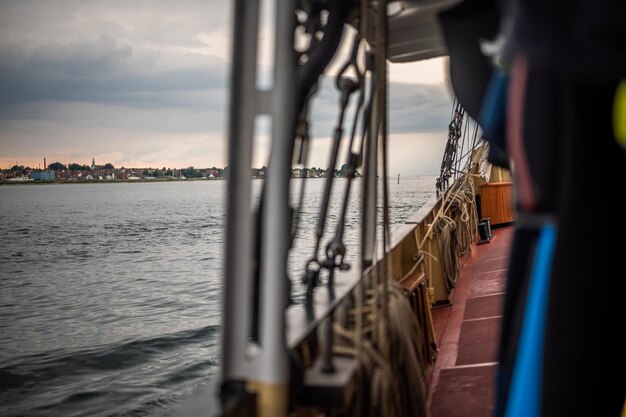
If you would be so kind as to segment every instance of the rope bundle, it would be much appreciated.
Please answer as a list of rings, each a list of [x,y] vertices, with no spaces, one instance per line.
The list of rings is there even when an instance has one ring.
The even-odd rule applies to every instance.
[[[355,307],[351,312],[351,317],[347,329],[336,322],[334,328],[337,342],[334,349],[335,353],[355,357],[360,363],[358,379],[359,383],[354,400],[354,415],[402,417],[407,416],[426,417],[426,391],[423,372],[425,361],[421,353],[419,340],[415,336],[422,334],[422,330],[407,300],[403,289],[393,281],[387,279],[387,317],[381,314],[383,305],[381,296],[385,291],[382,276],[385,261],[381,261],[372,271],[372,283],[379,282],[369,290],[361,291],[362,298],[361,303],[357,294]],[[393,356],[386,356],[385,351],[393,352]]]
[[[390,241],[388,191],[386,181],[383,181],[383,237],[385,253],[382,259],[370,269],[370,274],[355,291],[355,306],[352,310],[346,327],[334,322],[335,340],[334,352],[355,357],[359,362],[359,384],[354,399],[353,415],[394,417],[417,416],[426,416],[426,397],[423,376],[424,360],[421,356],[419,337],[421,333],[417,319],[401,287],[392,280],[391,257],[389,253]],[[375,58],[375,69],[379,82],[377,88],[377,114],[382,144],[382,158],[383,178],[387,178],[387,130],[386,39],[386,0],[377,3],[374,47],[376,51]],[[366,33],[368,12],[367,2],[361,2],[362,36]],[[380,135],[377,130],[371,135]]]
[[[460,266],[459,257],[465,254],[469,251],[476,234],[478,219],[475,203],[473,182],[469,174],[465,174],[458,183],[458,189],[450,196],[447,214],[442,213],[436,227],[439,237],[439,243],[440,259],[446,280],[448,292],[455,287],[460,273]]]

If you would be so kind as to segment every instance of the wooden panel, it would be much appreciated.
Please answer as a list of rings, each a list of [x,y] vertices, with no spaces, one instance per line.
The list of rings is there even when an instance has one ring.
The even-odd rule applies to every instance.
[[[490,218],[491,224],[496,225],[505,223],[509,223],[515,220],[515,212],[513,206],[513,182],[499,182],[497,183],[488,183],[480,185],[481,206],[482,214],[483,218]]]

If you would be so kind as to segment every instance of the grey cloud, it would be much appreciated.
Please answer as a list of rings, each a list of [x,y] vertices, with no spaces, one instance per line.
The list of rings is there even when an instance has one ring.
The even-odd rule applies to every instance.
[[[392,83],[390,90],[390,112],[391,118],[390,123],[392,131],[396,133],[421,132],[430,132],[446,130],[450,120],[450,111],[452,104],[451,97],[444,85],[421,85],[397,83]]]
[[[233,2],[220,0],[0,0],[0,156],[27,158],[42,154],[91,159],[93,155],[114,153],[118,155],[112,162],[179,160],[181,164],[222,165],[228,98],[228,48]],[[438,143],[440,133],[444,139],[452,105],[444,86],[391,83],[390,88],[391,133],[416,133],[421,142]],[[338,101],[332,79],[324,77],[312,109],[312,137],[330,137],[337,119]],[[398,158],[406,154],[405,148],[415,145],[412,140],[397,140]],[[319,160],[326,161],[325,149]]]
[[[450,120],[451,98],[444,85],[409,84],[405,83],[390,83],[389,94],[390,132],[396,133],[435,132],[445,131]],[[339,97],[332,78],[325,76],[320,84],[319,91],[313,102],[311,119],[314,121],[313,136],[318,137],[323,136],[330,137],[337,120],[339,105]],[[348,110],[348,116],[353,114],[356,97],[352,97],[352,104]],[[351,127],[351,120],[350,116],[344,124],[344,130],[348,131]]]
[[[179,68],[158,69],[158,56],[135,53],[135,48],[104,34],[92,42],[74,42],[68,45],[51,44],[30,49],[14,44],[0,47],[0,55],[7,57],[0,64],[0,119],[24,119],[63,120],[70,124],[121,127],[131,129],[196,131],[204,129],[211,131],[223,131],[223,121],[227,100],[228,65],[215,57],[183,54]],[[390,83],[390,126],[393,133],[442,131],[449,121],[450,100],[444,86]],[[323,77],[312,107],[313,137],[330,136],[337,118],[338,98],[332,77]],[[178,130],[166,113],[158,112],[149,117],[142,111],[133,119],[124,113],[124,106],[143,110],[160,110],[173,109],[171,114],[180,116],[183,109],[191,113],[182,119]],[[110,112],[104,108],[91,107],[87,117],[75,119],[75,104],[79,102],[113,106]],[[68,103],[70,111],[55,110],[59,103]]]
[[[200,62],[174,69],[155,69],[150,58],[136,56],[130,44],[121,44],[109,36],[102,36],[94,42],[77,42],[70,45],[52,45],[40,46],[31,50],[15,44],[0,47],[0,53],[4,58],[0,64],[0,105],[7,106],[16,103],[39,101],[82,101],[144,107],[198,107],[197,97],[193,100],[186,100],[176,93],[225,89],[227,66],[218,59],[206,56],[200,58]]]
[[[101,33],[109,33],[115,37],[134,42],[152,42],[159,45],[167,44],[176,45],[194,44],[194,34],[222,30],[230,25],[231,17],[231,2],[218,0],[181,0],[177,1],[161,0],[109,0],[105,1],[97,0],[3,0],[0,4],[0,35],[2,39],[10,39],[21,42],[36,43],[53,38],[60,41],[75,39],[79,36],[94,37]]]
[[[108,0],[104,2],[97,0],[2,0],[0,6],[0,118],[25,118],[36,117],[34,105],[30,110],[24,103],[51,102],[88,102],[140,108],[221,108],[227,80],[227,64],[218,58],[191,52],[206,45],[206,39],[212,39],[210,34],[221,33],[220,39],[227,33],[231,18],[231,3],[218,0],[184,0],[173,2],[166,0]]]
[[[230,3],[217,0],[193,0],[179,2],[146,0],[75,1],[71,0],[44,1],[20,0],[0,2],[0,127],[6,129],[12,121],[38,120],[82,128],[101,127],[140,131],[195,132],[204,131],[224,133],[229,68],[225,61],[214,56],[185,52],[203,44],[197,35],[227,30],[231,21]],[[392,83],[390,87],[391,131],[395,133],[445,131],[449,119],[450,100],[443,86],[435,86]],[[330,137],[336,121],[338,102],[332,79],[324,77],[313,106],[313,137]],[[204,42],[220,38],[205,36]]]
[[[29,105],[28,113],[34,116],[24,122],[35,120],[83,129],[98,128],[105,128],[139,132],[177,132],[181,133],[204,132],[223,133],[225,124],[223,108],[225,104],[216,103],[217,109],[206,108],[201,110],[173,108],[161,109],[145,109],[87,103],[65,103],[43,102]],[[12,121],[5,119],[5,128],[11,125]]]

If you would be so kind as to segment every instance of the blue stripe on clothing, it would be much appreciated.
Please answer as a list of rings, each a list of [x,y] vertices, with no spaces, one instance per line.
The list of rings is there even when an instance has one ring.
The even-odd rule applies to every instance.
[[[537,244],[535,256],[518,343],[518,351],[513,370],[505,417],[540,417],[541,411],[542,369],[545,326],[551,268],[557,232],[554,224],[548,223],[541,230]]]

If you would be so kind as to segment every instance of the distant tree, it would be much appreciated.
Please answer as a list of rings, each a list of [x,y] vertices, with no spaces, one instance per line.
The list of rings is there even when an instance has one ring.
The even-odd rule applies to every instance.
[[[170,176],[174,175],[173,174],[172,170],[170,169],[169,169],[165,171],[165,175]]]
[[[195,167],[191,166],[189,167],[181,170],[182,173],[185,177],[190,178],[197,178],[202,176],[202,173],[194,168]]]
[[[339,176],[344,177],[346,177],[348,172],[348,166],[347,164],[343,164],[339,172]]]
[[[10,170],[14,172],[19,172],[24,171],[25,167],[23,166],[14,165]]]
[[[67,169],[67,167],[59,162],[55,162],[53,163],[48,165],[48,169],[58,171]]]
[[[143,172],[143,175],[146,176],[150,176],[150,174],[149,170],[145,169]]]
[[[85,168],[85,166],[77,163],[72,163],[68,165],[68,169],[71,171],[77,171],[84,170]]]
[[[104,169],[111,170],[115,169],[113,165],[111,163],[107,163],[104,165]]]

